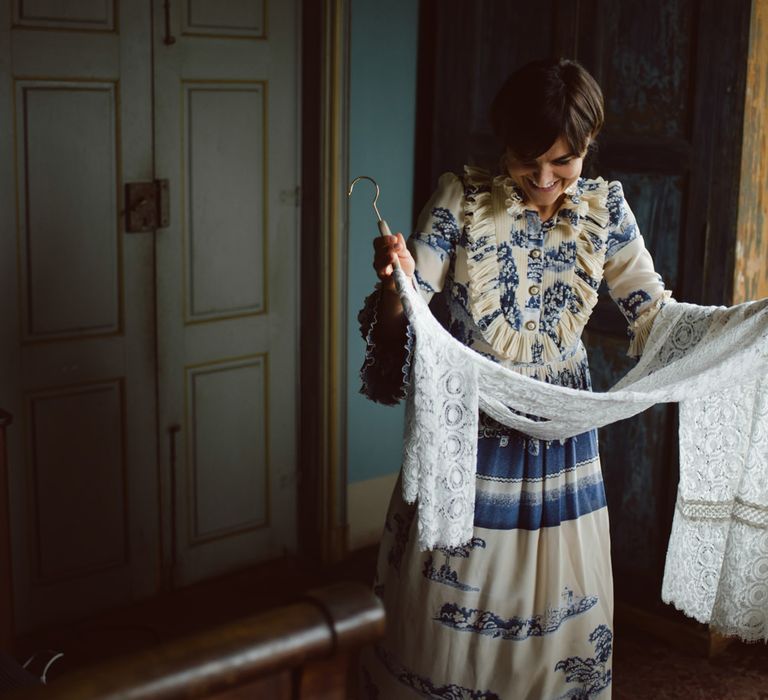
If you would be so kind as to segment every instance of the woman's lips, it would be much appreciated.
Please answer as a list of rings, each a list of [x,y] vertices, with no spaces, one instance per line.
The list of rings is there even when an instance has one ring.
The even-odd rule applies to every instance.
[[[549,192],[554,190],[559,181],[557,180],[553,181],[545,186],[541,186],[537,184],[528,177],[528,182],[536,191],[543,192]]]

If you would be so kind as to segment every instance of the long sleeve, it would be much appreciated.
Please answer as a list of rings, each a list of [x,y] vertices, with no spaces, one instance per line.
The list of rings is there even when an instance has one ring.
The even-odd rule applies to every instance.
[[[423,209],[418,219],[416,231],[409,237],[407,244],[416,263],[414,279],[423,295],[428,301],[433,294],[441,291],[455,253],[455,244],[459,239],[463,225],[462,201],[463,195],[463,186],[459,177],[452,173],[446,173],[438,180],[438,188]],[[388,405],[397,404],[405,395],[408,384],[413,343],[413,335],[410,326],[406,327],[405,343],[377,337],[376,328],[379,306],[382,293],[378,284],[373,293],[367,297],[358,317],[361,334],[366,344],[364,361],[360,372],[362,383],[361,392],[374,401]]]
[[[416,231],[409,237],[408,246],[416,262],[415,279],[422,294],[428,302],[432,295],[441,291],[463,229],[463,185],[459,177],[452,173],[444,173],[439,180],[437,189],[419,216]]]
[[[620,182],[610,182],[608,195],[609,229],[604,274],[612,298],[616,302],[629,324],[630,344],[628,354],[634,357],[640,357],[658,311],[671,296],[671,292],[665,289],[663,280],[655,270],[652,258],[645,246],[634,216],[626,201]]]

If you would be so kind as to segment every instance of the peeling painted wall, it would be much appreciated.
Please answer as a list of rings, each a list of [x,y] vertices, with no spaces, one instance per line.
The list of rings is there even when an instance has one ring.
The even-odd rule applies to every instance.
[[[768,0],[753,0],[749,47],[739,199],[738,232],[736,248],[733,299],[734,303],[768,296],[768,189],[765,184],[768,180]]]

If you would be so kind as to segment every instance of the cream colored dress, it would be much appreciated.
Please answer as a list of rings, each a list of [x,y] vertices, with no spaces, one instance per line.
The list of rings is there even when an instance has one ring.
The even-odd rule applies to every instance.
[[[404,503],[398,482],[391,500],[379,554],[375,588],[387,609],[386,639],[365,653],[361,665],[361,697],[386,700],[404,698],[543,700],[610,697],[613,599],[608,518],[595,430],[555,443],[530,438],[481,415],[478,445],[474,536],[467,546],[419,552],[413,506]],[[473,349],[521,373],[552,384],[590,389],[589,368],[580,336],[597,299],[597,292],[603,278],[630,325],[630,354],[639,355],[657,310],[669,298],[646,250],[619,183],[582,179],[570,188],[555,217],[543,223],[510,180],[468,167],[463,177],[445,174],[408,243],[416,261],[416,282],[452,335]],[[364,393],[374,400],[392,404],[407,392],[411,334],[404,348],[374,342],[378,291],[367,300],[360,319],[368,350],[362,372]]]

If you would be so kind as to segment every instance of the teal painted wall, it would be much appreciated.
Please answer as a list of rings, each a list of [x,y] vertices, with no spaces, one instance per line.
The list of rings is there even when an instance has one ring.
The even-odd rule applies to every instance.
[[[351,0],[349,176],[369,175],[380,184],[379,210],[394,231],[402,231],[407,238],[412,219],[412,204],[417,58],[418,3],[413,0]],[[359,333],[357,314],[365,297],[377,281],[372,268],[372,239],[378,234],[372,205],[373,185],[363,181],[356,188],[350,203],[348,258],[348,382],[347,448],[349,482],[361,481],[397,471],[400,465],[404,408],[379,406],[359,394],[359,369],[363,360],[363,343]]]

